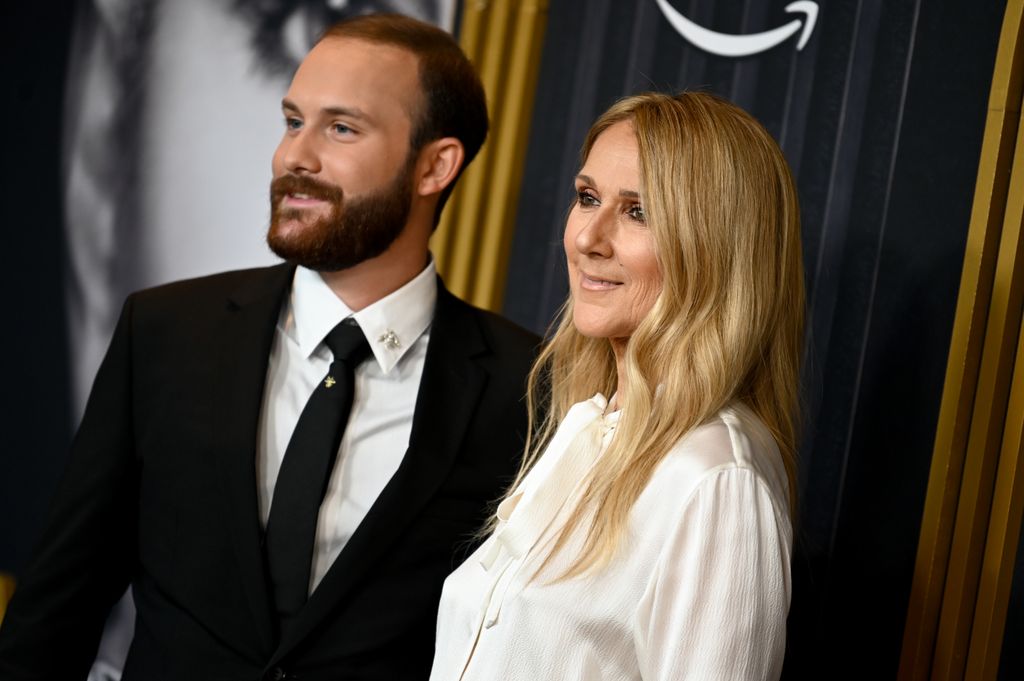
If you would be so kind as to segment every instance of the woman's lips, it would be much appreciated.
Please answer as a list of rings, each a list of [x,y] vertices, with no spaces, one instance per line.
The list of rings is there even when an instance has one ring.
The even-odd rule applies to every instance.
[[[623,282],[603,278],[580,272],[580,285],[582,289],[593,291],[607,291],[621,286]]]

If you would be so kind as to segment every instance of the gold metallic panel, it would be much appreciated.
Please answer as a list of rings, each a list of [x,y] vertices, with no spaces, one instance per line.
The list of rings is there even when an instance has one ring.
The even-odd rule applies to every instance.
[[[515,214],[529,134],[529,126],[539,67],[543,35],[547,18],[547,2],[539,0],[466,0],[460,36],[461,45],[480,73],[488,98],[491,128],[487,142],[460,181],[447,206],[432,241],[432,250],[447,285],[454,293],[478,306],[494,310],[501,308],[508,258],[515,221]]]
[[[996,59],[956,311],[911,592],[898,679],[905,681],[929,678],[934,660],[941,656],[946,669],[962,663],[963,651],[936,647],[940,615],[948,621],[954,612],[966,617],[969,628],[971,614],[961,592],[977,569],[965,563],[952,568],[950,561],[956,521],[963,522],[957,547],[978,546],[978,528],[974,523],[978,513],[987,518],[988,496],[979,487],[986,478],[990,481],[1000,437],[992,434],[1001,428],[1001,407],[991,402],[1002,389],[1001,405],[1006,405],[1006,381],[999,380],[998,369],[1009,371],[1005,357],[983,358],[983,351],[1000,353],[1010,335],[1007,326],[1011,293],[1005,280],[995,291],[996,262],[1002,233],[1012,159],[1017,134],[1024,68],[1023,0],[1010,0],[1007,6]],[[943,647],[957,636],[955,624],[945,627]],[[986,327],[1003,331],[1003,338],[986,340]],[[1001,319],[989,319],[992,302],[1002,307]],[[947,570],[957,572],[947,591]],[[953,600],[945,605],[944,593]],[[963,511],[957,509],[962,497]]]

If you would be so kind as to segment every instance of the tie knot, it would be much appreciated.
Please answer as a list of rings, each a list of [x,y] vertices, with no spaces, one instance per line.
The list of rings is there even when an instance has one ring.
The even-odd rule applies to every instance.
[[[324,342],[332,351],[335,361],[342,361],[354,368],[368,356],[370,349],[363,332],[354,319],[347,318],[335,326],[325,337]]]

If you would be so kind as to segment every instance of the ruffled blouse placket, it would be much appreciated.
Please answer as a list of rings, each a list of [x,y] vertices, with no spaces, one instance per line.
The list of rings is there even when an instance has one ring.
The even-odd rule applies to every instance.
[[[568,501],[578,496],[578,491],[611,438],[619,414],[604,415],[608,400],[599,393],[589,400],[573,405],[543,454],[515,491],[500,504],[496,513],[499,522],[495,531],[481,548],[479,563],[488,576],[489,586],[479,612],[475,636],[466,656],[462,669],[465,673],[483,630],[492,628],[498,623],[502,605],[509,589],[532,550],[537,546]]]

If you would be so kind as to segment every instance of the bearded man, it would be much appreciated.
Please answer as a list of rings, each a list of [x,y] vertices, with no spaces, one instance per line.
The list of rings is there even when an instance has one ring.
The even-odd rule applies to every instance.
[[[429,675],[439,590],[515,469],[527,425],[521,396],[537,338],[491,314],[472,308],[443,289],[428,251],[428,240],[457,177],[480,148],[487,131],[485,95],[472,67],[448,33],[401,16],[368,16],[334,25],[302,62],[283,101],[284,134],[273,160],[269,245],[287,263],[171,284],[129,296],[96,381],[42,540],[14,595],[0,633],[0,678],[85,679],[107,611],[130,582],[138,617],[123,679],[423,679]]]

